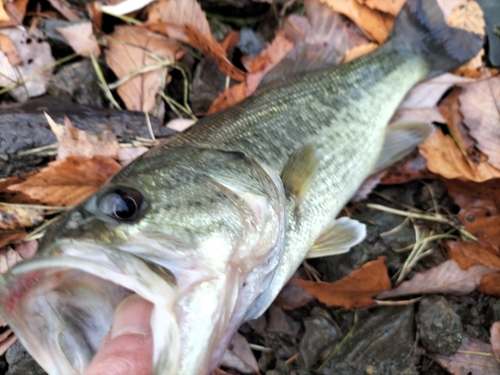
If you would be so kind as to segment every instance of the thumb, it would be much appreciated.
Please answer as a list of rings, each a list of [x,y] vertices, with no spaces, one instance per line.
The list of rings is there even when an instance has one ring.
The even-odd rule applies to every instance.
[[[120,303],[116,310],[113,325],[110,331],[104,340],[101,347],[84,375],[149,375],[152,371],[152,363],[153,341],[150,322],[153,305],[135,294],[133,294]]]

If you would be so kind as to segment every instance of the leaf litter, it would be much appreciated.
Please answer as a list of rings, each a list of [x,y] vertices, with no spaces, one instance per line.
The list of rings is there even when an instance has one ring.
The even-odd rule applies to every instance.
[[[394,271],[389,258],[387,268],[383,257],[367,263],[332,284],[296,279],[290,283],[290,293],[281,293],[280,305],[290,308],[312,304],[310,294],[297,292],[299,284],[327,304],[348,309],[374,306],[376,299],[412,294],[469,292],[475,289],[499,296],[500,262],[497,252],[499,243],[494,231],[497,219],[496,200],[494,187],[498,177],[499,156],[496,139],[498,114],[496,73],[484,67],[481,54],[456,72],[420,84],[409,94],[392,121],[423,120],[439,123],[440,127],[420,148],[420,155],[406,163],[402,172],[386,172],[386,181],[405,181],[418,178],[443,179],[449,193],[460,208],[458,219],[465,229],[479,237],[476,243],[459,239],[445,243],[450,259],[428,268],[417,267],[411,278],[392,290],[388,275]],[[284,26],[263,52],[254,58],[244,55],[238,66],[227,56],[236,34],[224,44],[215,41],[205,13],[195,0],[158,1],[145,10],[125,17],[140,15],[147,22],[143,25],[118,26],[101,40],[93,34],[89,22],[81,23],[81,14],[64,1],[51,1],[62,16],[79,23],[60,30],[74,50],[84,56],[91,50],[96,57],[102,43],[107,64],[118,77],[117,92],[127,108],[156,114],[162,107],[158,96],[171,80],[171,71],[192,47],[214,60],[220,70],[239,83],[227,88],[211,106],[210,114],[250,96],[261,84],[298,73],[287,68],[287,60],[304,59],[306,70],[353,59],[374,49],[385,40],[397,13],[405,1],[339,0],[306,1],[306,16],[293,14],[283,20]],[[76,204],[94,191],[121,167],[115,160],[128,163],[147,148],[119,149],[115,136],[110,132],[97,136],[85,134],[66,121],[64,127],[52,125],[58,137],[57,159],[39,171],[0,185],[1,193],[13,200],[57,206]],[[449,23],[484,35],[484,17],[473,0],[440,1]],[[463,346],[453,357],[433,357],[452,373],[472,373],[489,367],[466,351],[476,348],[473,339],[464,339]],[[44,83],[50,75],[50,68],[43,74],[34,74],[54,61],[49,51],[51,62],[3,83],[6,88],[20,82],[24,85],[10,92],[20,101],[44,91]],[[9,213],[21,209],[27,214],[16,214],[14,223],[1,244],[19,240],[44,217],[45,210],[32,207],[14,207]],[[27,59],[12,36],[0,40],[0,66],[12,67]],[[5,268],[36,251],[36,240],[5,248],[0,260]],[[14,1],[0,8],[0,25],[22,22],[27,1]],[[258,364],[245,357],[249,353],[246,340],[240,342],[245,351],[233,355],[233,366],[243,371],[259,371]],[[0,350],[13,340],[10,334],[0,337]],[[365,35],[360,35],[353,26],[345,23],[338,13],[348,17]],[[181,119],[169,126],[183,131],[188,123]],[[496,322],[491,328],[492,347],[498,339]],[[429,170],[420,167],[424,159]]]

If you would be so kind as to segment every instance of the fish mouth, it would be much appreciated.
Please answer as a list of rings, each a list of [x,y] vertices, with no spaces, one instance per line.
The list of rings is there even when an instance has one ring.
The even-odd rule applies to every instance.
[[[174,282],[145,261],[133,255],[90,244],[70,244],[56,246],[49,254],[20,263],[0,278],[0,312],[25,348],[49,374],[75,375],[84,373],[101,345],[113,322],[114,313],[120,302],[132,293],[136,293],[154,305],[151,320],[153,331],[153,364],[167,373],[175,373],[179,354],[179,332],[173,306],[177,299],[177,289]]]

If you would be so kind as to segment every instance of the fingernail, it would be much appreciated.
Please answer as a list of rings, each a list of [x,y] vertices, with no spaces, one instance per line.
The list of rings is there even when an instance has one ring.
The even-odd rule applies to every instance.
[[[118,306],[115,312],[114,321],[111,331],[111,340],[124,335],[139,335],[146,336],[151,334],[151,327],[150,322],[153,305],[136,294],[133,294],[122,301]]]

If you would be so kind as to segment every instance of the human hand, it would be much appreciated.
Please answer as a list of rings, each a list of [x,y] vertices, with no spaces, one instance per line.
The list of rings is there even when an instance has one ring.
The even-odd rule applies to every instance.
[[[104,339],[101,347],[88,368],[84,375],[147,375],[152,373],[152,366],[153,338],[151,330],[150,322],[153,305],[135,294],[133,294],[125,299],[116,309],[113,326],[108,334]]]

